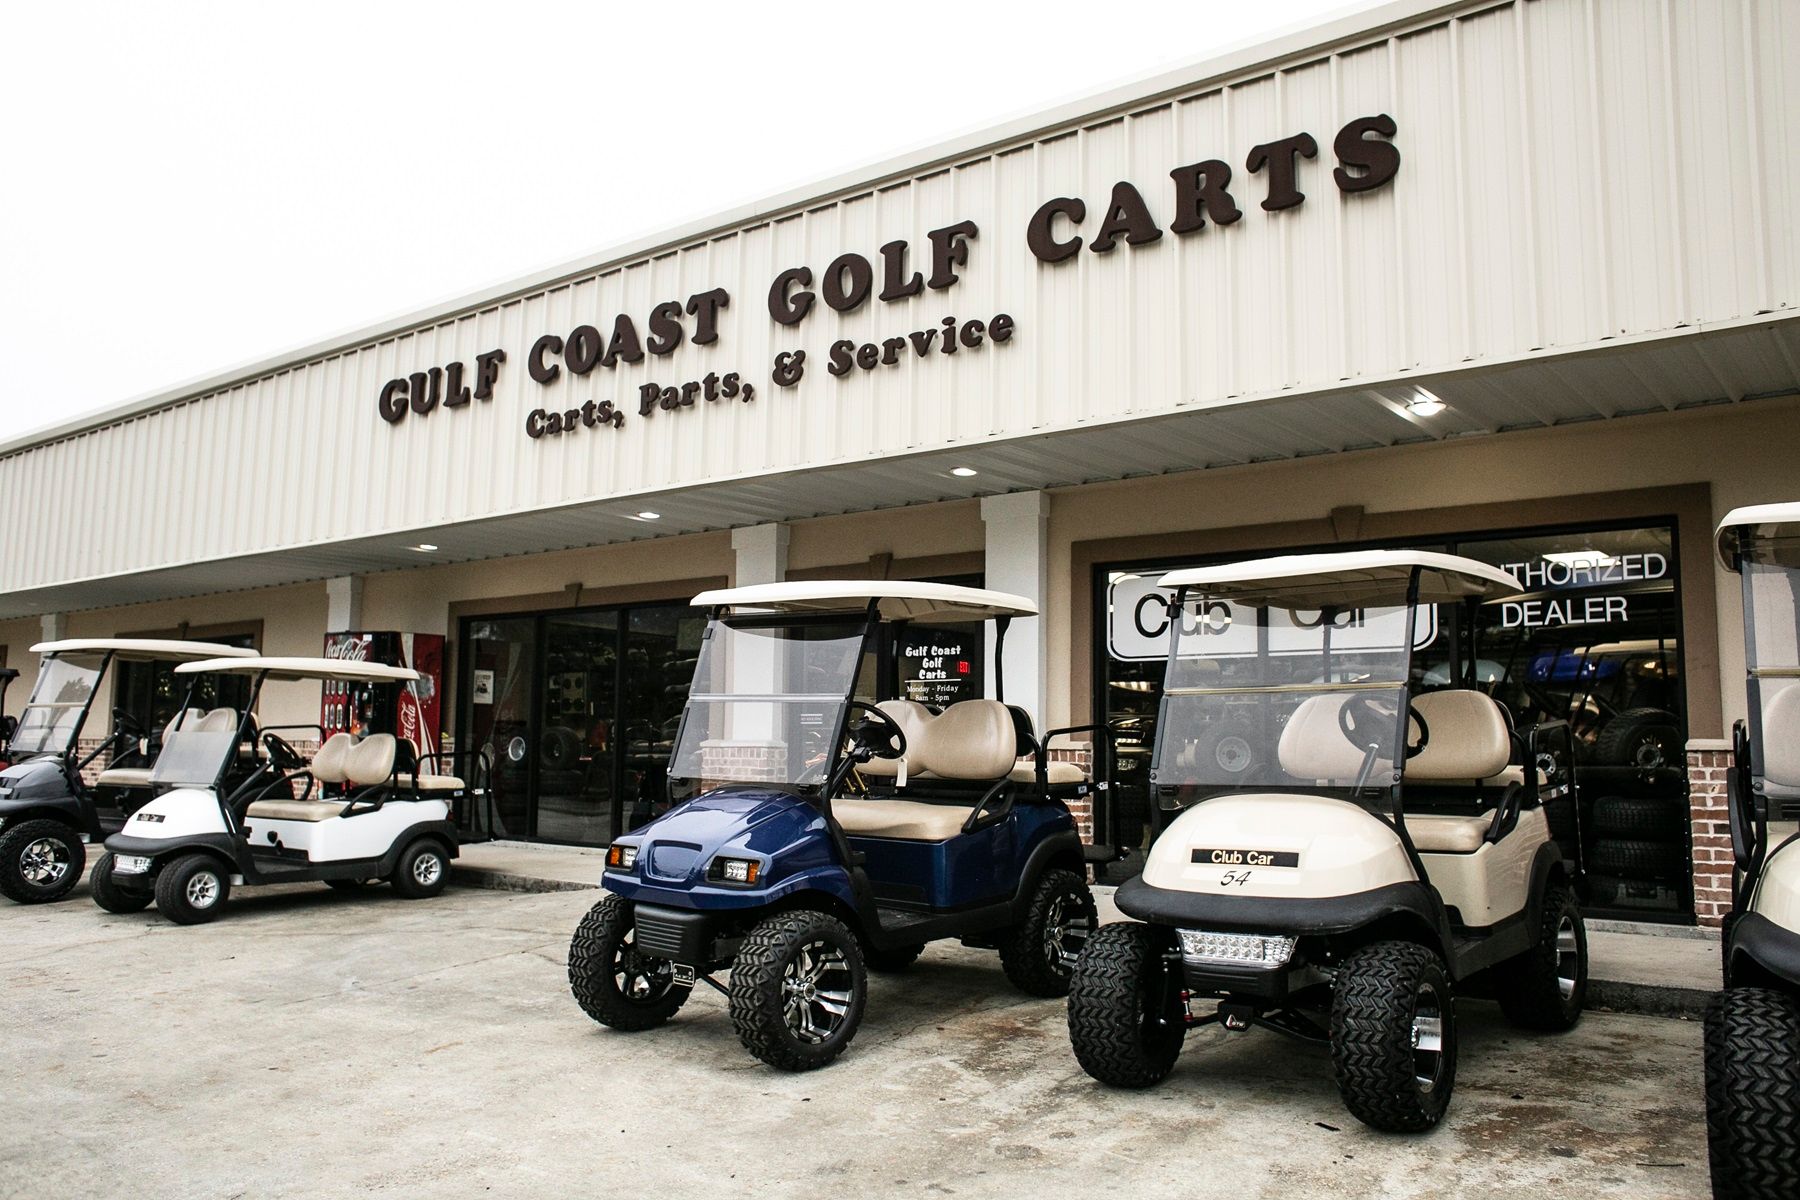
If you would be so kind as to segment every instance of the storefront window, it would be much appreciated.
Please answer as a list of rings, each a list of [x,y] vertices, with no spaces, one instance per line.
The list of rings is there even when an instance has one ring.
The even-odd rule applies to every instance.
[[[1474,619],[1477,659],[1474,684],[1504,703],[1519,730],[1545,720],[1567,720],[1575,733],[1580,767],[1579,829],[1557,830],[1572,845],[1578,836],[1587,870],[1590,907],[1632,915],[1678,917],[1692,912],[1685,769],[1686,718],[1681,680],[1680,617],[1673,529],[1666,524],[1633,528],[1474,536],[1418,547],[1460,554],[1509,570],[1529,590],[1519,598],[1482,606]],[[1097,654],[1096,718],[1112,725],[1118,738],[1122,836],[1127,847],[1147,848],[1157,821],[1148,770],[1168,651],[1168,595],[1155,586],[1165,572],[1198,562],[1172,560],[1097,568],[1096,602],[1104,623]],[[1466,612],[1444,609],[1437,627],[1415,631],[1414,690],[1465,686],[1454,650]],[[1259,768],[1247,738],[1233,738],[1229,723],[1212,722],[1190,752],[1208,754],[1207,778],[1217,782],[1238,773],[1247,782]]]
[[[179,711],[192,685],[191,706],[206,710],[228,706],[241,714],[250,697],[251,677],[239,674],[195,676],[175,674],[174,663],[159,661],[122,661],[115,663],[114,706],[148,736],[153,754],[159,745],[165,727]],[[254,648],[254,634],[247,632],[239,634],[191,635],[199,640],[240,648]]]

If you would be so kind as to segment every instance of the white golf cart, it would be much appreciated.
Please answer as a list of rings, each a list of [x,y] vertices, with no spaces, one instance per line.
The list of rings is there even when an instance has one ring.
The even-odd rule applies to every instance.
[[[1728,778],[1729,819],[1734,859],[1733,906],[1722,931],[1725,989],[1707,1009],[1705,1031],[1707,1121],[1714,1195],[1749,1200],[1800,1197],[1800,826],[1800,653],[1800,502],[1744,507],[1729,513],[1717,531],[1718,552],[1728,570],[1742,573],[1749,719],[1734,727],[1734,762]]]
[[[90,881],[96,904],[111,912],[136,912],[154,901],[163,916],[179,924],[203,923],[220,915],[232,886],[318,881],[349,890],[382,879],[407,898],[433,897],[443,889],[459,845],[451,807],[471,790],[459,775],[432,773],[446,755],[419,755],[412,743],[381,732],[357,739],[345,732],[330,736],[309,763],[276,729],[320,731],[318,726],[264,727],[257,738],[260,762],[248,781],[229,789],[223,781],[243,739],[256,736],[249,712],[268,679],[401,684],[419,677],[410,669],[342,659],[255,657],[184,663],[176,673],[239,673],[253,677],[249,704],[238,728],[220,730],[180,727],[171,732],[150,775],[159,795],[134,812],[122,831],[107,839]]]
[[[78,741],[111,666],[123,662],[178,664],[252,654],[250,650],[213,643],[133,638],[82,638],[39,643],[31,651],[42,656],[36,681],[9,743],[10,764],[0,771],[0,893],[18,903],[34,904],[62,900],[78,883],[86,860],[86,845],[122,828],[130,812],[150,797],[150,765],[170,729],[183,722],[236,729],[239,716],[228,707],[205,712],[191,706],[196,696],[192,685],[162,735],[140,728],[130,712],[114,707],[110,735],[83,755]],[[90,782],[91,768],[106,762]]]
[[[1067,1014],[1074,1051],[1089,1075],[1115,1086],[1149,1087],[1172,1071],[1187,1028],[1217,1022],[1233,1032],[1259,1026],[1330,1047],[1340,1094],[1354,1115],[1379,1130],[1418,1131],[1437,1124],[1449,1103],[1456,1067],[1455,999],[1467,991],[1492,989],[1515,1025],[1566,1030],[1580,1018],[1586,986],[1586,936],[1567,864],[1548,831],[1545,804],[1569,804],[1573,750],[1566,723],[1554,720],[1515,738],[1507,712],[1478,686],[1478,607],[1521,590],[1510,575],[1470,559],[1417,551],[1371,551],[1286,557],[1173,572],[1160,581],[1191,619],[1175,620],[1150,778],[1162,807],[1179,811],[1150,848],[1142,875],[1117,889],[1117,907],[1142,923],[1111,923],[1088,940],[1074,972]],[[1223,719],[1249,736],[1251,768],[1226,771],[1197,748]],[[1453,646],[1455,687],[1419,690],[1421,649]],[[1191,1006],[1210,997],[1217,1009],[1198,1015]]]

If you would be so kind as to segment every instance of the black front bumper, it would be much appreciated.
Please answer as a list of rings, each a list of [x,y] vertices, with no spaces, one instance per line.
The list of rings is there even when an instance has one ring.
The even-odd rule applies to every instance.
[[[634,906],[634,944],[639,953],[694,967],[703,972],[712,970],[718,959],[718,921],[713,913],[653,905],[639,904]]]
[[[1140,875],[1119,886],[1113,900],[1124,914],[1148,923],[1182,928],[1308,936],[1327,936],[1363,928],[1385,918],[1403,914],[1422,920],[1428,929],[1441,934],[1444,927],[1441,915],[1429,890],[1416,882],[1394,884],[1347,896],[1318,898],[1261,898],[1165,889],[1146,884]]]

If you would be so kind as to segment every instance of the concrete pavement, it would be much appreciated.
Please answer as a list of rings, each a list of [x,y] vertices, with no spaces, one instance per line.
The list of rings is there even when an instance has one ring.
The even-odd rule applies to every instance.
[[[84,886],[62,905],[0,908],[0,1063],[0,1195],[267,1197],[365,1195],[500,1196],[743,1193],[1245,1197],[1674,1197],[1706,1194],[1697,1023],[1592,1012],[1569,1036],[1516,1034],[1488,1003],[1465,1002],[1457,1095],[1447,1124],[1424,1138],[1375,1135],[1340,1107],[1325,1053],[1263,1032],[1196,1031],[1173,1078],[1149,1093],[1113,1092],[1089,1081],[1069,1055],[1061,1002],[1027,999],[1007,987],[994,955],[938,944],[907,975],[876,978],[864,1029],[839,1064],[808,1076],[781,1075],[754,1062],[736,1043],[722,998],[702,987],[670,1026],[647,1034],[618,1034],[588,1022],[569,997],[563,972],[568,934],[595,894],[454,889],[434,902],[406,903],[384,888],[359,896],[308,886],[240,891],[219,923],[178,929],[154,915],[108,916],[91,905]]]

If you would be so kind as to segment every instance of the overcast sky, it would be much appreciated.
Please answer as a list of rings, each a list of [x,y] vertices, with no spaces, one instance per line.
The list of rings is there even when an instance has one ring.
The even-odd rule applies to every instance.
[[[430,304],[662,229],[1353,8],[1371,0],[1135,0],[1130,5],[1023,3],[532,3],[140,3],[12,4],[0,16],[4,166],[0,187],[0,440]]]

